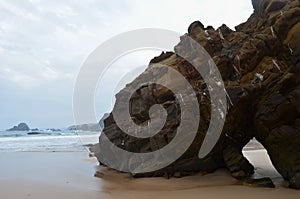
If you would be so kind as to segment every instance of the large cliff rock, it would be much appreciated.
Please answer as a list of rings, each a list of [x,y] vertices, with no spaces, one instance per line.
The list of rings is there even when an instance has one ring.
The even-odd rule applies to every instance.
[[[225,167],[237,178],[244,178],[254,173],[254,168],[242,154],[242,148],[254,137],[266,148],[274,166],[284,178],[290,182],[290,187],[300,189],[300,52],[300,0],[252,0],[254,12],[246,22],[236,27],[236,32],[224,25],[216,29],[209,27],[205,28],[201,22],[194,22],[189,26],[187,34],[181,37],[180,43],[174,48],[175,52],[184,48],[187,53],[192,52],[193,46],[185,43],[185,37],[189,36],[203,46],[214,60],[222,76],[229,98],[229,108],[222,134],[217,144],[205,159],[198,159],[198,153],[206,133],[210,119],[211,106],[207,87],[202,78],[193,68],[189,62],[172,52],[166,52],[151,60],[147,70],[117,94],[117,101],[122,99],[127,90],[146,79],[153,77],[148,70],[155,63],[167,65],[181,73],[189,81],[197,95],[201,113],[198,132],[191,146],[180,158],[170,165],[158,171],[135,176],[147,176],[178,175],[186,175],[196,172],[212,172],[219,168]],[[180,119],[181,112],[178,101],[167,87],[150,85],[139,88],[131,98],[129,111],[133,120],[138,124],[145,124],[149,119],[149,108],[154,104],[162,104],[168,115],[166,124],[161,132],[150,138],[145,139],[133,137],[123,133],[116,123],[112,114],[104,121],[105,126],[103,132],[116,146],[131,152],[144,153],[154,151],[165,146],[174,138]],[[101,150],[95,154],[100,158]],[[160,74],[164,79],[164,70]]]

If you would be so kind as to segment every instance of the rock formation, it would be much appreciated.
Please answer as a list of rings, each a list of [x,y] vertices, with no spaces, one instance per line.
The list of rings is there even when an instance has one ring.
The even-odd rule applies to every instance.
[[[6,130],[7,131],[29,131],[30,129],[26,123],[22,123],[18,124],[18,125]]]
[[[67,129],[71,131],[75,130],[90,131],[100,132],[104,127],[104,121],[109,115],[109,113],[105,113],[99,121],[98,123],[91,123],[87,124],[73,125],[68,127]]]
[[[188,175],[195,172],[212,172],[219,168],[227,167],[234,177],[241,179],[249,176],[254,173],[254,168],[242,154],[243,147],[254,137],[266,148],[274,166],[278,171],[290,184],[291,188],[300,189],[300,36],[300,0],[252,0],[254,12],[246,22],[237,26],[235,31],[224,25],[215,30],[211,27],[204,28],[203,24],[197,21],[191,24],[186,35],[182,36],[179,44],[173,48],[175,52],[188,47],[191,53],[193,46],[185,43],[185,37],[189,36],[203,46],[213,59],[221,73],[229,98],[228,112],[221,137],[216,145],[205,159],[199,160],[198,153],[209,124],[211,106],[207,86],[200,75],[186,60],[172,52],[166,52],[151,60],[148,68],[155,67],[154,62],[167,65],[181,73],[190,83],[196,93],[201,109],[198,132],[191,146],[180,158],[170,165],[158,171],[135,176]],[[145,124],[149,119],[149,108],[154,104],[162,104],[168,113],[167,122],[162,131],[150,138],[145,139],[133,137],[122,132],[116,123],[112,115],[105,119],[103,133],[117,146],[128,151],[140,153],[154,151],[165,146],[174,138],[181,113],[179,105],[173,93],[165,87],[149,85],[138,89],[130,99],[130,109],[131,119],[138,124]],[[145,79],[152,77],[148,69],[116,95],[117,100],[121,100],[127,90]],[[96,156],[100,157],[101,151],[97,151]],[[164,79],[164,71],[160,71]]]
[[[99,123],[92,123],[88,124],[74,125],[73,125],[67,128],[68,130],[72,131],[76,130],[87,131],[93,131],[98,132],[102,130],[102,129]]]

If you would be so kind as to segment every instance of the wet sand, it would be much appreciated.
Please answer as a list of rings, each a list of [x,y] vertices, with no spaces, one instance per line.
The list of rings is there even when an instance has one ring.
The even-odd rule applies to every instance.
[[[95,158],[88,158],[88,152],[26,152],[0,153],[0,198],[7,199],[61,199],[65,199],[69,198],[76,199],[89,199],[100,198],[107,199],[111,198],[118,199],[138,199],[158,199],[162,198],[181,199],[185,197],[192,198],[252,198],[284,198],[288,199],[293,198],[299,198],[300,191],[298,191],[286,188],[287,184],[280,176],[272,166],[265,150],[248,150],[243,152],[256,167],[256,175],[262,177],[271,177],[276,185],[276,189],[262,188],[254,188],[241,185],[241,183],[230,176],[226,170],[219,170],[214,173],[202,176],[198,175],[180,178],[173,178],[169,179],[161,178],[151,178],[133,179],[126,174],[122,174],[107,168],[98,166],[97,162]],[[94,177],[95,170],[101,173],[99,178]]]

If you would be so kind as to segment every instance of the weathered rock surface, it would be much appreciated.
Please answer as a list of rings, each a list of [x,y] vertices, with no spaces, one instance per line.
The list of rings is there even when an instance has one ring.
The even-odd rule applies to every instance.
[[[249,179],[244,180],[243,185],[249,186],[252,187],[256,187],[271,188],[275,188],[275,186],[270,178],[266,178],[254,179],[251,178]]]
[[[29,131],[30,129],[26,123],[22,123],[18,124],[18,125],[13,127],[9,129],[6,130],[9,131]]]
[[[255,11],[246,22],[236,27],[235,31],[223,25],[216,30],[211,27],[204,28],[202,22],[193,22],[188,29],[188,33],[181,37],[180,43],[174,48],[175,52],[183,49],[188,49],[186,53],[193,52],[193,47],[185,42],[188,35],[204,47],[213,59],[221,74],[231,102],[222,134],[217,144],[205,159],[199,160],[198,153],[209,124],[211,106],[207,87],[199,73],[184,59],[171,52],[163,53],[151,60],[149,68],[154,67],[153,63],[158,63],[166,65],[178,71],[189,81],[197,95],[201,109],[198,133],[189,149],[176,161],[167,167],[155,172],[136,175],[136,177],[143,176],[182,176],[197,172],[212,172],[219,168],[227,167],[233,176],[240,179],[247,177],[254,173],[254,168],[242,154],[243,147],[254,137],[266,148],[274,166],[284,178],[290,182],[290,187],[300,189],[300,36],[300,0],[252,0]],[[145,124],[149,119],[149,108],[154,104],[162,104],[168,114],[167,122],[162,131],[150,138],[144,139],[132,137],[122,132],[111,115],[104,120],[104,128],[103,132],[117,147],[133,152],[151,152],[163,147],[169,143],[176,134],[176,129],[180,122],[180,106],[173,93],[167,88],[160,86],[149,85],[139,88],[131,98],[129,111],[133,120],[138,124]],[[143,80],[150,78],[154,75],[147,70],[117,94],[117,100],[121,100],[127,90]],[[164,78],[166,71],[161,71],[160,75]],[[100,151],[95,154],[99,157]],[[247,183],[252,183],[248,179]]]

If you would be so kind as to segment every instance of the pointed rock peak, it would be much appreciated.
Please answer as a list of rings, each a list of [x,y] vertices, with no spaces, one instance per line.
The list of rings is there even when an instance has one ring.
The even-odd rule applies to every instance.
[[[203,24],[199,21],[194,21],[193,24],[192,22],[188,28],[188,33],[192,33],[194,29],[199,28],[203,30],[205,29]]]

